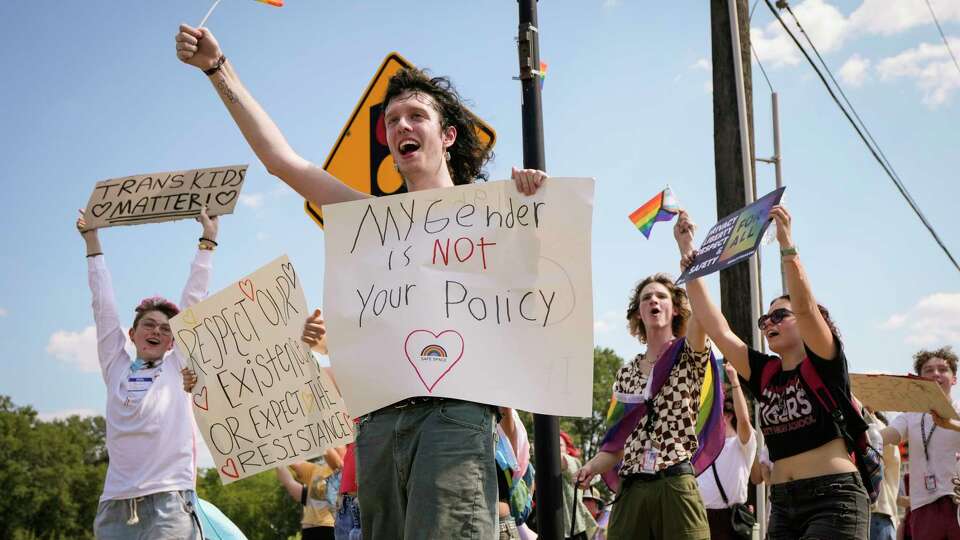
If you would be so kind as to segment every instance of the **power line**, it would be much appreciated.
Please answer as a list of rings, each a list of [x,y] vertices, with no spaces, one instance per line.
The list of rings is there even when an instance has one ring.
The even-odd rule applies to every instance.
[[[937,243],[958,271],[960,271],[960,265],[938,235],[896,174],[885,158],[881,158],[882,151],[876,143],[870,144],[863,131],[860,127],[840,101],[816,64],[774,7],[769,0],[764,0],[768,7],[811,66],[836,104],[841,110],[870,152],[880,165]],[[787,7],[801,31],[822,62],[822,58],[796,18],[787,4]],[[778,5],[787,3],[782,0],[778,0]],[[844,97],[854,114],[855,110]],[[839,86],[831,74],[831,78],[840,90]]]
[[[925,0],[928,8],[935,23],[939,33],[951,57],[956,68],[960,73],[960,64],[957,59],[952,50],[944,33],[936,15],[929,0]]]

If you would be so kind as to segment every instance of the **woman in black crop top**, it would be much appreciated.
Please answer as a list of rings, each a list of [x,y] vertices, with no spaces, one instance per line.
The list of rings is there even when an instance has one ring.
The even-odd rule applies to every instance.
[[[849,398],[850,390],[847,363],[841,341],[826,309],[817,304],[791,238],[791,216],[783,206],[774,206],[769,215],[775,222],[789,294],[775,299],[757,323],[775,357],[752,349],[734,334],[720,310],[711,300],[702,278],[688,281],[687,290],[695,316],[724,356],[736,369],[742,382],[748,386],[760,405],[761,413],[760,425],[773,463],[769,539],[829,538],[833,540],[866,539],[869,531],[869,500],[855,465],[851,460],[845,442],[831,417],[801,379],[798,367],[807,357],[827,387]],[[674,229],[685,265],[691,261],[695,226],[686,213],[681,212]],[[764,367],[773,362],[778,366],[769,368],[764,378]]]

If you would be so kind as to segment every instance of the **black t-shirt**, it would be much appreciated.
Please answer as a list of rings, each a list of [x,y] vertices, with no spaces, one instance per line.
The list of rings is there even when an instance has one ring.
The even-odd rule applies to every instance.
[[[830,415],[801,378],[799,367],[788,371],[778,370],[761,393],[761,379],[764,366],[770,361],[779,362],[779,357],[765,354],[749,348],[748,356],[751,373],[750,381],[740,378],[751,391],[760,404],[761,418],[760,426],[768,447],[771,462],[812,450],[842,435]],[[806,353],[826,387],[842,391],[842,398],[834,393],[834,398],[838,403],[849,402],[850,387],[847,363],[841,342],[834,338],[837,348],[836,358],[832,360],[822,359],[805,346]]]

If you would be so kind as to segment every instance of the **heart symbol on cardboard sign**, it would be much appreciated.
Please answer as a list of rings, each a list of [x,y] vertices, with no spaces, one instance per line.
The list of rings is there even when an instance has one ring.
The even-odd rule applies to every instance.
[[[251,279],[247,279],[237,282],[240,289],[245,296],[252,301],[256,300],[255,299],[255,289]]]
[[[203,386],[200,390],[200,392],[193,395],[193,402],[195,406],[203,410],[208,411],[208,402],[207,387]]]
[[[432,393],[433,389],[461,359],[464,353],[464,340],[461,334],[455,330],[446,330],[436,333],[429,330],[413,330],[404,341],[404,353],[427,391]]]
[[[234,198],[236,198],[238,192],[235,189],[230,191],[217,193],[215,196],[215,199],[218,204],[225,206],[232,202]]]
[[[234,479],[240,478],[238,473],[236,464],[233,458],[228,458],[220,469],[220,472],[224,475]]]
[[[187,324],[193,326],[197,325],[197,320],[195,314],[192,309],[188,309],[183,312],[183,321]]]
[[[94,204],[90,210],[91,214],[95,217],[99,217],[106,213],[112,207],[112,202],[104,202],[106,203]]]

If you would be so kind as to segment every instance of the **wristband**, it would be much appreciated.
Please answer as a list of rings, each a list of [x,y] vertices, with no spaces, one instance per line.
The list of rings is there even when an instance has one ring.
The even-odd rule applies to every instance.
[[[217,73],[222,67],[226,60],[225,56],[222,53],[215,65],[211,68],[203,71],[206,76],[211,76]]]
[[[781,248],[780,251],[781,257],[785,257],[793,255],[798,255],[798,251],[796,245],[784,248]]]
[[[85,255],[88,258],[92,258],[98,256],[103,255],[103,252],[96,252]]]
[[[215,246],[201,242],[201,243],[198,244],[198,248],[199,250],[203,250],[214,251],[215,247]]]
[[[218,246],[217,242],[211,239],[204,237],[200,237],[199,240],[201,242],[208,242],[208,243],[213,245],[214,246]]]

